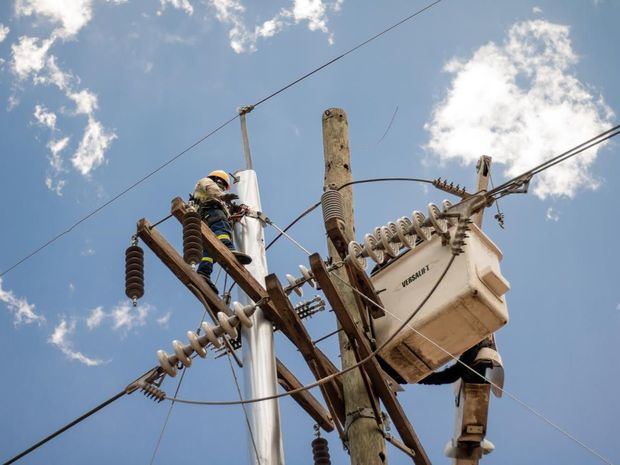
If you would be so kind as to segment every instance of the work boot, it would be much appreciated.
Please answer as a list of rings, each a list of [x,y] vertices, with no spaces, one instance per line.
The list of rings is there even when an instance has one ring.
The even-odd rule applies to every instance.
[[[251,263],[252,262],[252,258],[248,255],[244,253],[237,251],[232,251],[233,254],[236,258],[239,263],[243,265],[247,265]]]
[[[219,295],[219,291],[215,284],[212,281],[210,277],[210,276],[207,275],[202,273],[198,273],[205,281],[208,284],[215,294]]]

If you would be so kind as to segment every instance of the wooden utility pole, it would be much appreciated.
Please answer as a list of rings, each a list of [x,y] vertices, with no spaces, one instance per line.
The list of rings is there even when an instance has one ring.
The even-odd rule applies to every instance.
[[[384,437],[372,413],[372,402],[367,393],[363,379],[359,370],[354,370],[342,376],[346,418],[345,433],[352,465],[383,465],[387,463]],[[348,119],[343,109],[331,108],[323,112],[322,121],[325,167],[324,190],[332,186],[338,187],[352,180],[348,132]],[[352,187],[346,187],[340,191],[343,198],[343,208],[346,238],[354,240],[354,221]],[[336,279],[335,284],[343,300],[344,304],[357,323],[361,318],[355,295],[350,287]],[[346,333],[340,332],[339,337],[342,365],[343,370],[356,363],[355,353],[351,348]],[[337,261],[341,259],[339,252],[328,238],[328,248],[330,256]],[[342,279],[348,282],[347,272],[342,268],[335,272]]]

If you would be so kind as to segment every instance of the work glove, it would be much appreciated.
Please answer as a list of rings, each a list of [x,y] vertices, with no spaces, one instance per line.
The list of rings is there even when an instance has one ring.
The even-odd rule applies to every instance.
[[[230,202],[233,200],[239,199],[238,195],[237,195],[233,193],[226,193],[220,196],[221,199],[226,202]]]

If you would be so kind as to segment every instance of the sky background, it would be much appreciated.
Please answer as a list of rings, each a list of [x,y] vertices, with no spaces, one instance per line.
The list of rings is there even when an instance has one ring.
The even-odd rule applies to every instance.
[[[230,117],[238,107],[252,103],[425,5],[421,2],[314,1],[181,0],[15,0],[0,3],[0,192],[2,196],[0,266],[3,270]],[[380,176],[444,177],[472,188],[477,157],[486,153],[494,158],[493,178],[496,184],[613,126],[620,110],[620,69],[614,44],[620,43],[620,3],[608,0],[496,2],[445,0],[427,12],[264,104],[248,116],[249,134],[265,212],[282,227],[321,195],[323,175],[321,113],[330,106],[348,111],[353,174],[356,179]],[[0,279],[0,341],[5,367],[1,386],[0,458],[6,459],[113,394],[155,364],[155,352],[197,326],[202,314],[201,306],[146,247],[146,296],[132,309],[124,295],[124,253],[139,217],[155,221],[167,215],[171,198],[188,195],[197,179],[217,168],[233,171],[243,166],[239,124],[235,122]],[[496,335],[506,369],[506,389],[615,463],[620,462],[616,436],[620,299],[616,273],[620,158],[614,141],[538,178],[527,195],[511,196],[499,202],[507,220],[503,231],[487,212],[484,229],[505,254],[501,270],[513,287],[507,296],[511,322]],[[155,404],[136,393],[119,401],[21,461],[25,463],[148,463],[169,405]],[[240,407],[197,407],[176,405],[155,463],[246,463],[245,424]],[[483,464],[593,464],[602,462],[507,397],[491,400],[488,436],[497,448]],[[374,227],[446,198],[445,194],[411,183],[361,185],[354,190],[358,240]],[[453,430],[453,388],[413,385],[399,396],[433,463],[450,463],[441,453]],[[192,399],[224,400],[237,398],[227,359],[197,360],[188,372],[179,395]],[[312,422],[293,400],[280,401],[287,463],[311,462]],[[268,255],[270,270],[283,278],[307,260],[295,246],[281,240]],[[320,214],[313,214],[291,232],[308,249],[326,253]],[[299,355],[285,337],[276,335],[277,354],[304,383],[313,380]],[[333,314],[325,312],[306,322],[314,339],[335,329]],[[159,228],[176,247],[182,247],[180,226],[171,219]],[[333,463],[348,463],[335,433],[329,436]],[[410,459],[388,446],[390,464],[410,463]],[[319,344],[337,362],[335,338]],[[164,390],[173,394],[177,379],[166,379]]]

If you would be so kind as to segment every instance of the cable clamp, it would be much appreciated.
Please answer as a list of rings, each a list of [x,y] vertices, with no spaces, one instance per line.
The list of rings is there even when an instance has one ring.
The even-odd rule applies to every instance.
[[[376,419],[373,411],[370,407],[365,407],[349,413],[347,414],[345,423],[344,428],[344,440],[348,442],[348,432],[353,423],[354,423],[361,418],[369,418],[374,420]]]
[[[240,107],[238,111],[240,116],[245,115],[251,112],[255,107],[254,105],[249,105],[241,107]]]
[[[244,215],[248,217],[258,219],[263,225],[264,226],[272,224],[272,222],[267,215],[263,212],[251,209],[251,208],[246,205],[243,205],[244,209]]]
[[[151,386],[156,388],[160,387],[165,377],[165,372],[161,369],[162,368],[158,366],[151,369],[139,377],[124,388],[126,394],[130,394],[134,392],[139,389],[147,391],[146,386]]]

